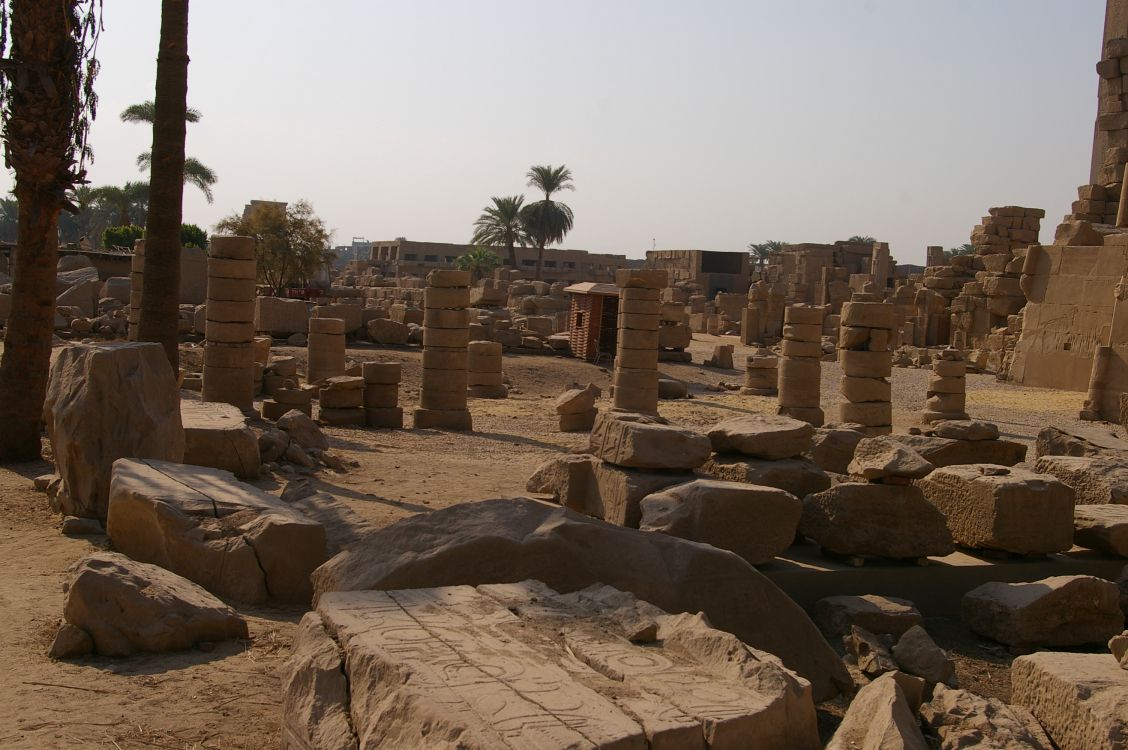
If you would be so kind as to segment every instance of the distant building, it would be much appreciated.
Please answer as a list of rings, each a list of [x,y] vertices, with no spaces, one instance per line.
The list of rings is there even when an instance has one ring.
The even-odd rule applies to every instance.
[[[712,298],[719,292],[743,294],[748,291],[751,279],[749,252],[735,252],[695,250],[654,250],[646,252],[646,268],[667,270],[670,286],[680,281],[690,281],[698,284],[706,297]]]
[[[401,237],[393,240],[372,242],[371,259],[374,264],[382,268],[385,276],[423,276],[432,269],[453,267],[458,257],[466,253],[472,246],[460,244],[412,241]],[[545,248],[542,279],[549,282],[613,282],[615,269],[641,266],[642,260],[628,260],[625,255],[590,253],[582,250]],[[538,249],[517,247],[515,251],[519,271],[530,279],[536,271]],[[503,247],[489,248],[500,258],[503,268],[509,265],[508,250]]]
[[[242,215],[243,219],[247,219],[253,211],[260,206],[279,206],[284,212],[289,204],[287,202],[260,200],[252,200],[244,206]]]

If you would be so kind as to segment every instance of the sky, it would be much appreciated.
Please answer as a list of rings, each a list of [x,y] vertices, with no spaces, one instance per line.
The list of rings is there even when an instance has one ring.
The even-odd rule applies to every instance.
[[[926,245],[961,245],[989,206],[1018,204],[1046,209],[1041,238],[1046,243],[1088,177],[1104,10],[1102,0],[573,0],[561,4],[512,0],[323,0],[317,3],[194,0],[190,8],[188,103],[204,116],[188,128],[187,152],[218,172],[214,205],[186,186],[183,219],[209,229],[252,199],[309,200],[342,245],[353,237],[466,243],[474,220],[493,195],[534,194],[524,175],[532,164],[568,165],[576,190],[559,195],[576,213],[566,247],[641,257],[648,249],[744,250],[750,241],[830,242],[860,233],[888,242],[899,263],[923,263]],[[153,97],[160,3],[155,0],[108,0],[100,43],[99,110],[90,138],[96,157],[88,176],[94,186],[140,179],[134,157],[152,144],[148,128],[118,120],[122,108]],[[11,175],[3,174],[0,190],[11,189]]]

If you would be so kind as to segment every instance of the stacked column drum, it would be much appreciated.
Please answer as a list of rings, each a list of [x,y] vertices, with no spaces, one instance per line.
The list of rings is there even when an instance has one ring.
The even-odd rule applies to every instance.
[[[950,347],[940,351],[939,355],[933,360],[925,406],[920,420],[926,424],[943,420],[965,420],[969,418],[966,412],[966,362],[960,349]]]
[[[806,422],[817,427],[824,423],[824,414],[820,406],[821,381],[822,331],[826,307],[797,304],[785,308],[782,348],[783,357],[779,364],[778,382],[779,398],[778,413]]]
[[[204,401],[229,403],[245,411],[252,410],[255,387],[254,315],[256,283],[255,239],[249,237],[229,236],[215,236],[211,238],[207,264],[208,274],[202,396]]]
[[[456,430],[472,430],[472,420],[467,404],[467,372],[469,333],[469,271],[436,270],[428,274],[424,295],[423,366],[419,408],[414,411],[414,427]]]
[[[838,343],[838,356],[844,375],[841,382],[841,388],[844,399],[840,404],[840,422],[859,424],[867,435],[889,434],[892,430],[891,386],[889,379],[892,373],[891,345],[894,326],[894,305],[876,302],[852,302],[843,303]]]
[[[661,312],[660,294],[667,282],[666,270],[620,269],[615,272],[615,285],[620,288],[617,324],[617,340],[612,399],[614,410],[656,414],[658,401],[658,373],[657,369]]]
[[[402,377],[402,365],[397,362],[367,362],[362,365],[362,375],[364,379],[364,405],[367,425],[371,427],[399,429],[403,427],[403,409],[399,406],[398,399],[399,388]]]
[[[490,341],[470,341],[468,347],[468,395],[476,398],[499,399],[507,398],[508,389],[503,382],[503,348],[501,343]]]
[[[309,384],[316,383],[345,374],[346,362],[345,321],[338,318],[312,318],[308,319],[308,331],[307,352],[308,358],[306,379]]]

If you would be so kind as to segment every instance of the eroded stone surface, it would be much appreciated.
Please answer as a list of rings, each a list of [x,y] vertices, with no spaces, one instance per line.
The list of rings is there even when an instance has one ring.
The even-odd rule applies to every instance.
[[[800,455],[810,448],[814,428],[806,422],[779,415],[756,414],[726,419],[707,430],[714,451],[718,453],[732,453],[772,460],[790,458]]]
[[[327,632],[318,613],[309,611],[302,618],[295,633],[291,655],[282,669],[282,747],[315,750],[351,750],[358,746],[349,717],[349,690],[341,649],[336,641]]]
[[[914,713],[904,693],[898,685],[895,674],[891,672],[879,677],[861,689],[851,703],[839,727],[825,750],[926,750],[927,746]]]
[[[956,680],[954,663],[943,650],[939,648],[922,626],[914,625],[901,636],[893,647],[893,655],[902,670],[925,679],[929,683],[940,683],[955,686]]]
[[[1125,738],[1128,733],[1128,671],[1123,670],[1109,654],[1094,654],[1042,652],[1016,658],[1011,667],[1012,701],[1030,711],[1061,750],[1119,750],[1125,746]]]
[[[915,451],[889,436],[882,435],[863,439],[857,443],[853,458],[848,466],[848,473],[869,480],[879,480],[889,478],[917,479],[927,475],[934,468],[932,464],[925,460]]]
[[[933,729],[940,737],[939,750],[961,750],[965,748],[979,748],[983,750],[1052,750],[1051,741],[1029,710],[1020,706],[1006,704],[997,699],[983,697],[965,690],[948,688],[941,684],[934,688],[932,701],[921,707],[921,716],[925,724]]]
[[[1076,646],[1098,643],[1103,644],[1123,630],[1124,617],[1119,607],[1119,591],[1114,583],[1092,576],[1067,575],[1052,577],[1033,582],[1014,583],[992,582],[980,586],[965,594],[962,601],[962,619],[975,632],[1009,645],[1024,646]]]
[[[751,648],[696,615],[671,616],[631,595],[600,585],[562,596],[535,580],[518,583],[388,591],[327,592],[319,601],[317,617],[303,620],[287,680],[286,704],[297,709],[284,730],[310,747],[329,747],[328,736],[349,747],[342,717],[351,713],[360,747],[417,747],[421,736],[466,747],[710,747],[818,748],[816,720],[809,684],[785,668],[774,656]],[[635,644],[639,616],[651,622],[644,647]],[[340,688],[347,678],[347,697]]]
[[[257,437],[247,424],[246,418],[239,408],[227,403],[182,400],[180,406],[185,436],[184,463],[215,468],[230,471],[241,479],[257,479],[260,471],[260,454]]]
[[[927,502],[918,487],[902,485],[847,483],[804,497],[799,533],[818,543],[825,551],[843,555],[874,556],[905,559],[947,555],[956,549],[943,514]]]
[[[799,498],[828,489],[831,485],[831,479],[824,470],[811,461],[797,458],[793,459],[772,460],[733,455],[714,455],[699,469],[700,473],[723,480],[772,487],[786,491]]]
[[[785,665],[811,681],[816,699],[828,698],[852,684],[843,664],[801,609],[766,578],[734,553],[660,534],[622,528],[533,500],[517,498],[466,503],[409,518],[373,533],[327,562],[313,574],[317,598],[331,591],[379,590],[540,580],[561,592],[577,591],[598,582],[629,592],[669,612],[704,612],[715,627],[726,630],[753,647],[779,656]]]
[[[910,600],[872,595],[842,595],[827,597],[816,602],[813,608],[812,615],[817,625],[828,637],[849,633],[852,626],[857,626],[874,633],[900,636],[911,628],[924,623],[924,618]]]
[[[1034,463],[1034,470],[1039,473],[1051,475],[1075,490],[1077,505],[1110,504],[1128,504],[1128,458],[1112,455],[1092,456],[1042,456]]]
[[[985,463],[1003,466],[1013,466],[1024,461],[1027,454],[1027,447],[1021,443],[1003,440],[962,440],[940,437],[920,435],[899,435],[895,438],[919,453],[923,458],[938,468],[955,465]]]
[[[702,465],[710,455],[710,443],[707,437],[691,430],[669,426],[644,415],[606,412],[597,416],[591,435],[591,452],[609,463],[626,468],[690,470]]]
[[[1074,541],[1077,545],[1102,552],[1106,554],[1128,557],[1128,505],[1107,504],[1105,505],[1077,505],[1074,511]]]

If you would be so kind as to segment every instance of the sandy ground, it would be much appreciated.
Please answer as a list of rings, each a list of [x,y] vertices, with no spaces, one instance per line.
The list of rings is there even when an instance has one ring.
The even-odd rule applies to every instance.
[[[280,705],[278,670],[288,654],[291,635],[302,610],[238,607],[250,620],[251,640],[217,645],[214,650],[116,659],[90,658],[53,663],[45,654],[62,615],[62,585],[68,567],[90,550],[107,544],[105,537],[67,539],[58,530],[60,519],[47,509],[46,497],[31,490],[34,476],[52,471],[49,462],[0,467],[0,660],[8,677],[0,685],[0,748],[90,747],[109,748],[267,748],[277,746]],[[552,401],[570,382],[593,382],[606,390],[611,375],[606,369],[565,357],[506,355],[505,368],[515,388],[508,400],[471,402],[475,430],[471,435],[422,430],[327,429],[336,452],[360,464],[344,473],[321,472],[316,482],[378,526],[388,525],[405,516],[468,501],[523,494],[526,477],[549,456],[585,446],[587,436],[556,433]],[[968,377],[968,409],[973,417],[997,422],[1006,437],[1028,443],[1049,423],[1075,423],[1084,394],[1024,388],[996,382],[993,376],[973,375]],[[706,390],[717,383],[741,384],[743,373],[683,364],[663,364],[665,374],[690,382],[693,399],[663,403],[659,411],[674,423],[704,427],[733,414],[774,411],[774,399]],[[932,620],[927,627],[940,644],[954,653],[962,683],[975,691],[1006,698],[1009,694],[1006,651],[971,635],[958,621]],[[906,431],[925,400],[927,370],[894,369],[893,392],[896,432]],[[418,399],[420,350],[360,347],[349,349],[350,359],[404,362],[401,403],[408,415]],[[823,408],[833,422],[841,372],[836,363],[823,363]],[[737,343],[734,337],[696,336],[691,351],[702,362],[716,342]],[[297,474],[279,472],[261,479],[260,486],[276,491]],[[275,348],[275,354],[305,355],[302,349]],[[194,362],[199,352],[185,350],[185,364]],[[835,709],[823,713],[829,732]],[[747,350],[736,344],[736,363]]]

